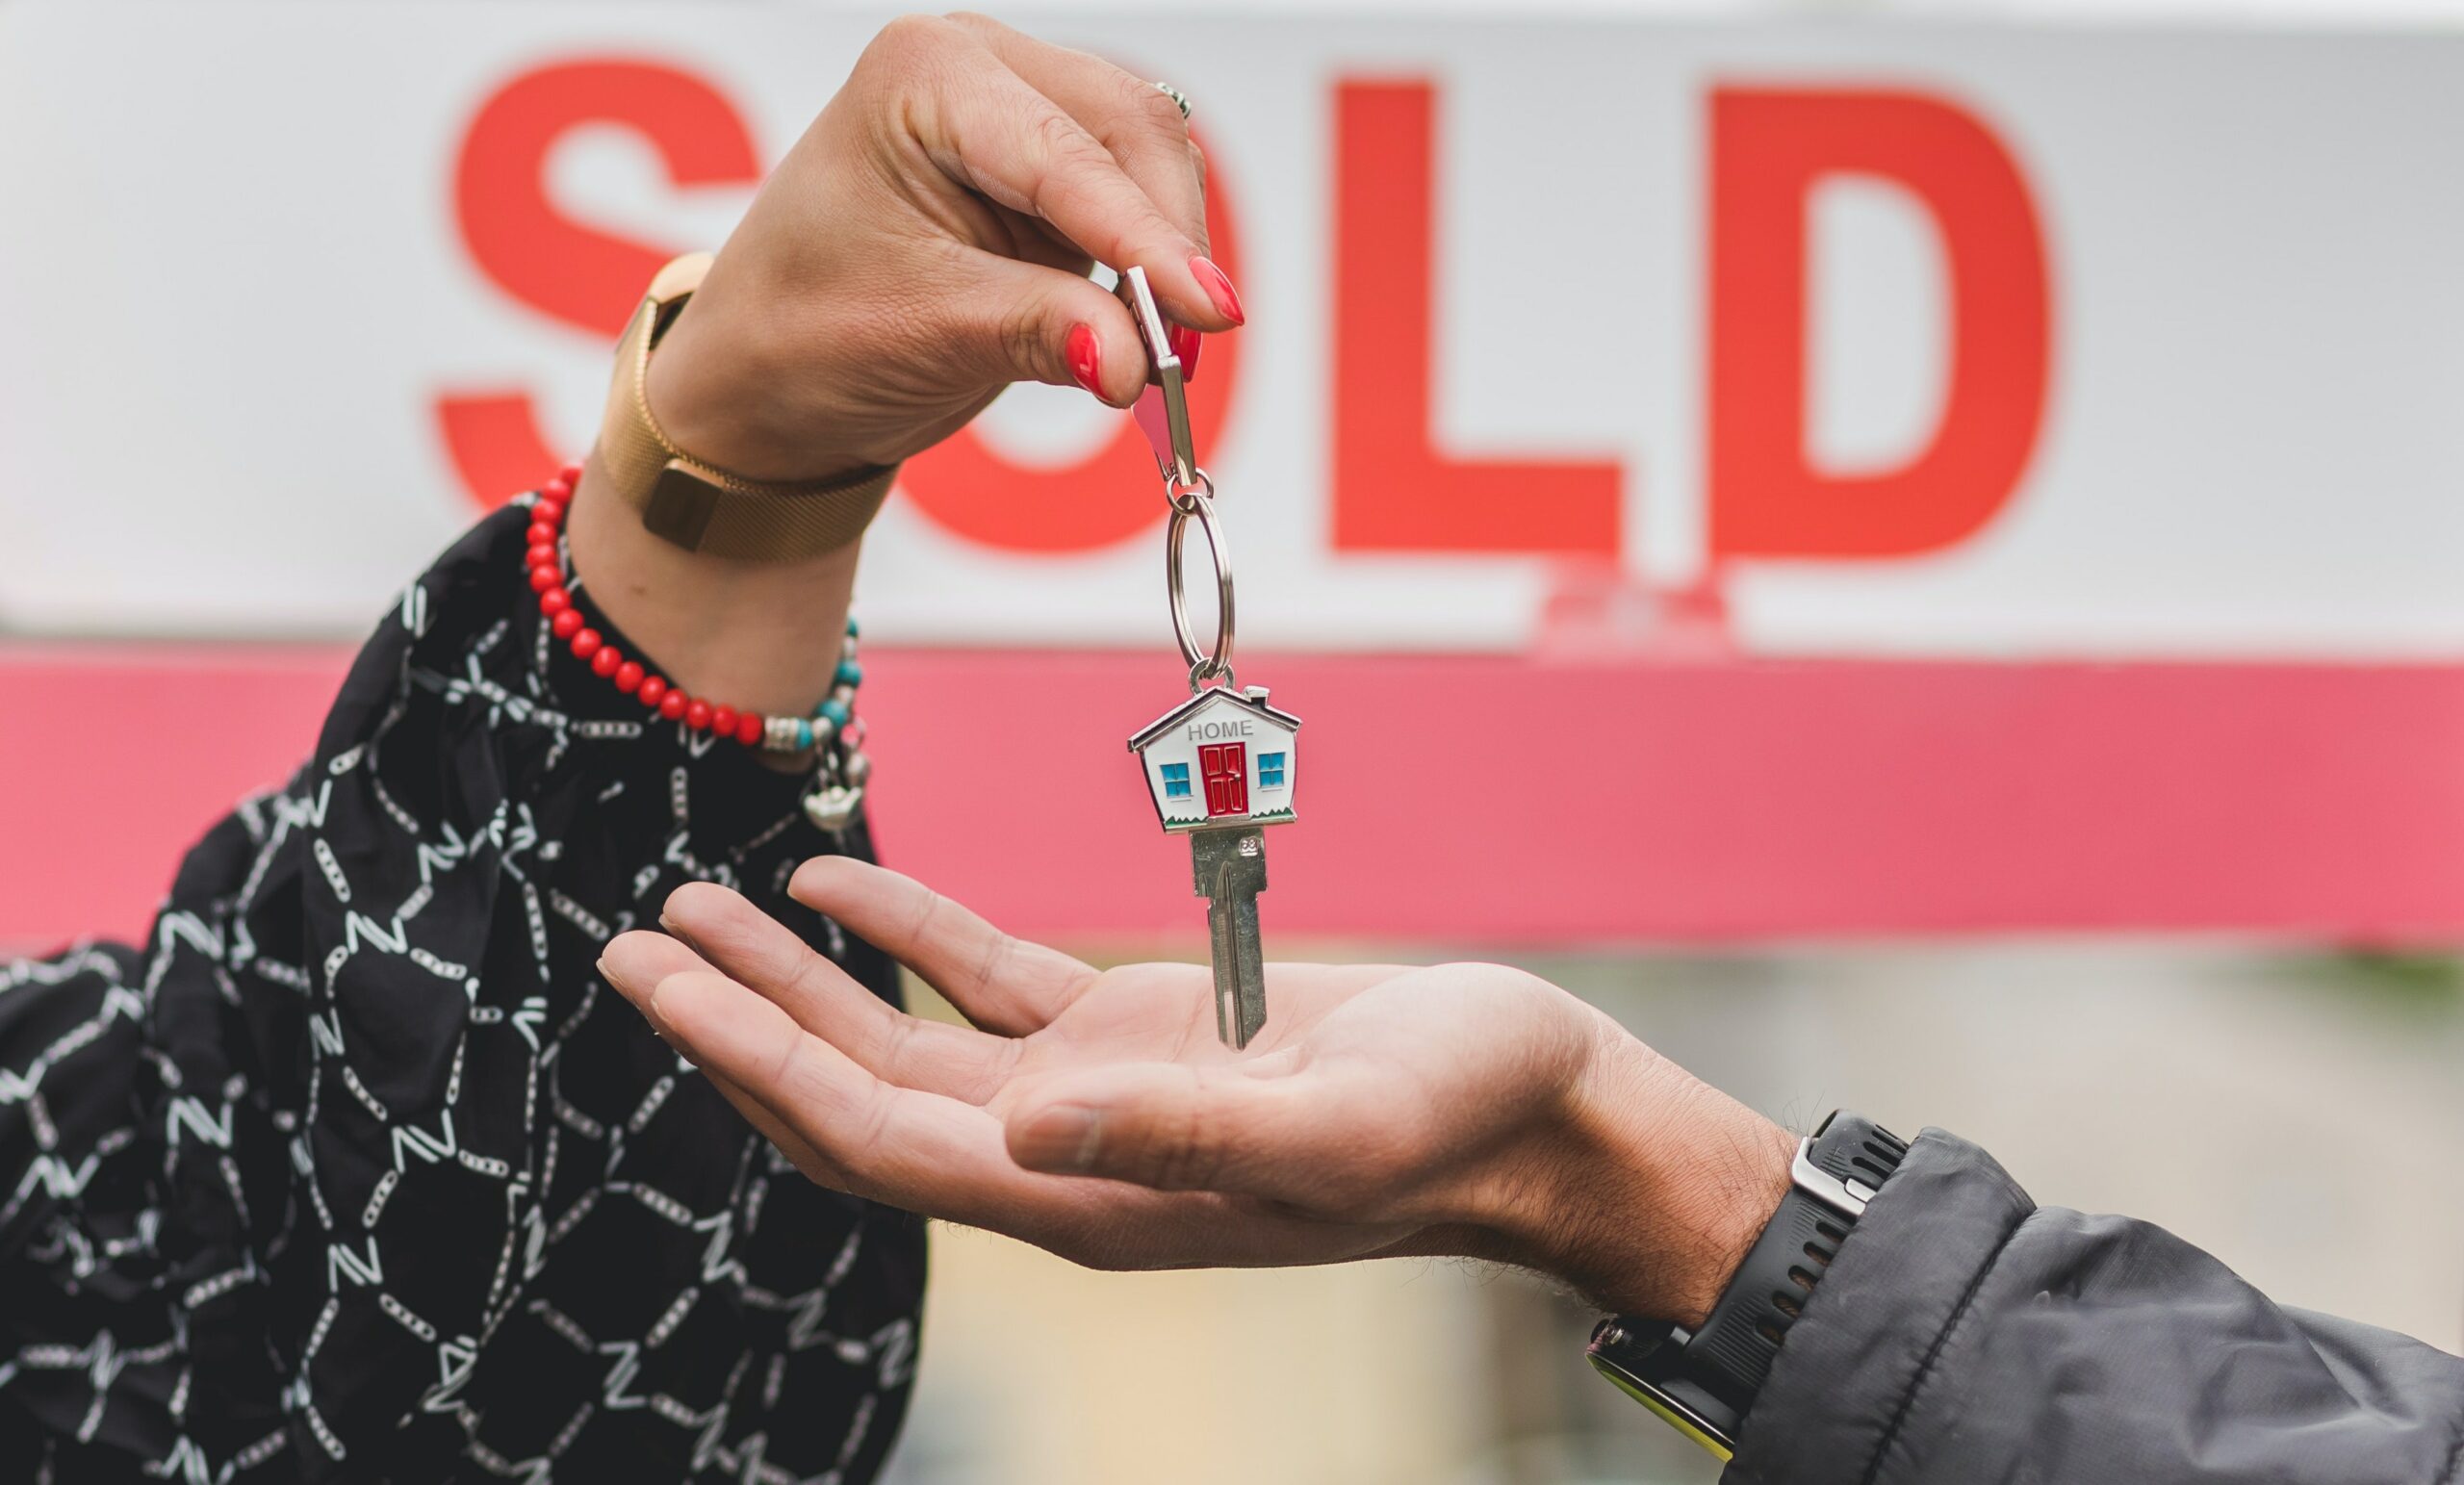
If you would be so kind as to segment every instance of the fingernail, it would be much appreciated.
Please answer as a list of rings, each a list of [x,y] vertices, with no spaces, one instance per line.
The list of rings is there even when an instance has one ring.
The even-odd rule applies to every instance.
[[[656,988],[654,985],[638,995],[633,989],[609,962],[609,956],[603,954],[597,961],[597,966],[602,976],[612,988],[635,1005],[636,1009],[657,1029],[663,1032],[664,1024],[655,1005]]]
[[[1101,1112],[1081,1106],[1058,1105],[1037,1115],[1022,1133],[1017,1153],[1020,1163],[1030,1168],[1060,1172],[1080,1172],[1091,1169],[1099,1150],[1101,1136]]]
[[[663,910],[657,918],[659,929],[667,935],[697,954],[705,954],[689,932],[676,924]]]
[[[1181,362],[1181,376],[1185,384],[1194,381],[1204,338],[1193,328],[1173,323],[1167,329],[1172,354]]]
[[[1210,259],[1196,254],[1189,260],[1189,268],[1218,311],[1238,325],[1245,320],[1240,297],[1226,275]]]
[[[1081,322],[1071,327],[1065,343],[1065,353],[1071,374],[1085,390],[1101,397],[1099,340],[1090,324]]]

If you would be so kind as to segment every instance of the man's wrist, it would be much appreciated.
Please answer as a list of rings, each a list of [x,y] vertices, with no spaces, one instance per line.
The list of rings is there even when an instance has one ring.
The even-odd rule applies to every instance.
[[[1787,1191],[1796,1139],[1786,1130],[1739,1104],[1610,1025],[1574,1088],[1542,1204],[1527,1218],[1537,1265],[1575,1285],[1605,1309],[1700,1326]]]

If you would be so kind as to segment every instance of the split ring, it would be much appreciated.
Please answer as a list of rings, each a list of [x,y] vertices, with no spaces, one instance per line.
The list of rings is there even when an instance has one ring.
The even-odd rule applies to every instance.
[[[1175,636],[1185,661],[1192,666],[1192,690],[1200,689],[1208,679],[1219,678],[1230,684],[1235,635],[1234,582],[1231,560],[1210,499],[1194,490],[1174,496],[1167,541],[1168,594]],[[1207,539],[1219,595],[1217,630],[1211,650],[1200,651],[1191,626],[1185,595],[1184,549],[1188,526],[1194,518]]]

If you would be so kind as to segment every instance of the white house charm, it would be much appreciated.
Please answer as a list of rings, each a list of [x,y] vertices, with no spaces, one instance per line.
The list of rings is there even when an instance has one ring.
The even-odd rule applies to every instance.
[[[1242,693],[1211,686],[1175,706],[1130,739],[1129,747],[1139,757],[1162,826],[1170,832],[1286,823],[1293,820],[1298,718],[1268,704],[1268,689],[1254,686]]]
[[[1257,898],[1267,887],[1263,827],[1294,820],[1298,718],[1269,705],[1267,689],[1255,686],[1242,692],[1212,686],[1202,688],[1129,739],[1164,829],[1190,836],[1194,892],[1207,899],[1214,991],[1220,1038],[1235,1049],[1245,1047],[1266,1022],[1266,1006]]]

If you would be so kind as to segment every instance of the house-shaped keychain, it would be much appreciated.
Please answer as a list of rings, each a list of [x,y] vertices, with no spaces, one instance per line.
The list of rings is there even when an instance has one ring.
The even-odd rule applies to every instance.
[[[1298,718],[1268,704],[1268,688],[1253,686],[1240,693],[1211,686],[1172,708],[1129,740],[1129,749],[1139,755],[1162,825],[1168,832],[1281,824],[1293,820]]]

